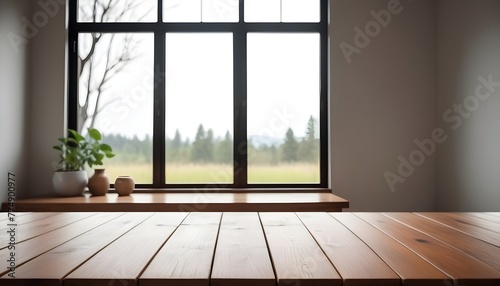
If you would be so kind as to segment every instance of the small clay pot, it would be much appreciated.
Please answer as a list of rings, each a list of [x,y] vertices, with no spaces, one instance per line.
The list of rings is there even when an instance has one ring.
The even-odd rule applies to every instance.
[[[126,196],[130,195],[133,191],[135,187],[135,183],[132,177],[130,176],[119,176],[115,181],[115,186],[114,184],[115,190],[119,196]]]
[[[105,169],[95,169],[93,176],[89,179],[88,184],[89,192],[94,196],[102,196],[106,194],[108,192],[110,184],[109,179],[106,173],[105,174]]]

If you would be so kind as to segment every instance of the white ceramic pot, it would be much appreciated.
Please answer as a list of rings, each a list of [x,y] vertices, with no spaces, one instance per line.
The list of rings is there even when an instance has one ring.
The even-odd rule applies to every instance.
[[[88,182],[88,176],[86,171],[72,171],[66,172],[58,171],[53,174],[53,185],[55,192],[58,196],[66,196],[64,197],[73,196],[81,196]]]

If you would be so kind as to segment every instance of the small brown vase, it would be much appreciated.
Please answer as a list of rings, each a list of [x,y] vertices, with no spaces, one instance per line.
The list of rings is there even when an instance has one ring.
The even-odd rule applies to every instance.
[[[115,181],[115,186],[114,184],[115,190],[119,196],[126,196],[130,195],[133,191],[135,187],[135,183],[132,177],[130,176],[119,176]]]
[[[95,171],[93,175],[89,180],[88,184],[89,192],[94,196],[102,196],[106,194],[108,192],[109,188],[109,179],[106,173],[105,174],[105,169],[95,169]]]

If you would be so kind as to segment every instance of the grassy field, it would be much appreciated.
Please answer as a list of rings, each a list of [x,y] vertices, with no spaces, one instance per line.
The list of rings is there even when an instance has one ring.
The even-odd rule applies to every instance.
[[[319,183],[319,166],[312,164],[298,163],[296,164],[291,164],[272,166],[249,166],[249,171],[248,178],[250,183]],[[232,183],[232,177],[233,171],[231,165],[223,165],[209,164],[205,165],[193,164],[177,164],[167,166],[166,171],[166,179],[168,183]],[[140,164],[138,165],[109,165],[105,167],[111,183],[114,183],[117,176],[124,175],[128,175],[133,176],[136,183],[152,183],[152,165]]]
[[[296,164],[291,164],[272,166],[263,166],[259,165],[255,166],[249,166],[248,177],[249,183],[315,183],[319,183],[320,179],[319,172],[319,166],[314,164],[298,163]]]

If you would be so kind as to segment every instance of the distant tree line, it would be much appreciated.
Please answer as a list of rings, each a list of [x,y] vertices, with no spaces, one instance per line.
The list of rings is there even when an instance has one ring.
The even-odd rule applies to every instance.
[[[215,137],[212,129],[205,130],[204,126],[200,123],[195,138],[191,143],[189,139],[183,140],[179,130],[176,130],[175,135],[173,139],[167,138],[166,143],[166,161],[173,163],[189,163],[206,164],[210,163],[225,164],[231,164],[233,156],[233,140],[229,131],[227,131],[224,137]]]
[[[116,155],[114,158],[107,161],[106,162],[110,164],[131,163],[138,164],[145,164],[143,163],[152,164],[152,138],[148,135],[141,141],[136,135],[132,138],[128,138],[124,136],[120,135],[113,135],[103,135],[103,142],[110,145],[113,149],[113,151]]]
[[[179,130],[176,130],[174,137],[166,139],[166,162],[171,163],[216,164],[233,164],[233,137],[228,130],[223,137],[215,136],[212,129],[207,129],[200,123],[193,141],[188,138],[184,139]],[[317,163],[319,159],[319,139],[315,138],[316,122],[311,115],[307,123],[306,132],[304,138],[297,138],[290,127],[284,135],[283,141],[279,143],[257,144],[249,139],[248,146],[248,155],[250,164],[275,165],[283,163]],[[103,141],[112,146],[117,156],[113,159],[113,163],[152,163],[152,139],[148,135],[141,141],[136,135],[131,139],[121,135],[105,135]]]

